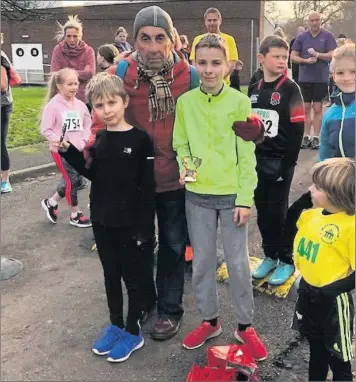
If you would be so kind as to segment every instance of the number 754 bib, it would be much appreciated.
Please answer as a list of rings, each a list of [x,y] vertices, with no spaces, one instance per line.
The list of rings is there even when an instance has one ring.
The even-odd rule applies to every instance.
[[[257,108],[253,108],[252,111],[255,114],[259,115],[261,118],[264,126],[265,132],[265,136],[272,138],[278,135],[279,117],[279,115],[277,111],[273,110],[261,109]]]
[[[83,131],[83,125],[79,112],[74,110],[70,110],[72,111],[67,111],[62,113],[62,130],[64,130],[68,132],[76,132]]]

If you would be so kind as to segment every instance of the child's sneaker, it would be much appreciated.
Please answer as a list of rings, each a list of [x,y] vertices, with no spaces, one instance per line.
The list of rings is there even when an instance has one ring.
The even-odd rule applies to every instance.
[[[128,359],[133,352],[143,347],[144,345],[144,340],[141,330],[138,335],[133,335],[127,332],[123,332],[123,336],[122,337],[111,350],[108,355],[107,361],[111,362],[122,362]]]
[[[267,350],[265,346],[257,335],[253,327],[249,327],[244,331],[239,331],[236,329],[234,333],[235,338],[240,342],[246,344],[250,351],[252,355],[257,361],[261,361],[266,359],[268,355]]]
[[[91,227],[92,225],[91,221],[85,216],[80,212],[79,211],[75,217],[70,217],[70,224],[77,227],[84,228]]]
[[[118,341],[122,338],[124,334],[124,330],[115,325],[111,324],[101,332],[93,345],[92,350],[95,354],[100,355],[104,355],[108,354]]]
[[[277,286],[282,285],[294,274],[295,270],[295,266],[292,264],[287,264],[280,261],[277,268],[275,270],[270,277],[268,281],[268,284],[272,286]]]
[[[257,280],[265,278],[266,276],[278,266],[278,260],[273,259],[268,257],[265,257],[261,264],[260,264],[252,274],[252,277]]]
[[[301,149],[306,149],[311,147],[311,140],[310,136],[304,136],[302,140],[301,147]]]
[[[319,143],[319,138],[318,136],[314,136],[311,141],[311,149],[315,150],[319,149],[320,141]]]
[[[45,210],[47,218],[49,219],[49,221],[55,224],[57,223],[58,207],[58,205],[54,206],[50,205],[49,200],[50,199],[45,199],[41,201],[41,205],[44,210]]]
[[[12,188],[11,184],[7,181],[1,181],[1,193],[8,193],[12,191]]]
[[[220,335],[222,330],[219,321],[216,326],[212,326],[209,322],[203,321],[199,326],[188,334],[185,338],[182,344],[184,348],[191,350],[201,347],[207,340],[216,337]]]

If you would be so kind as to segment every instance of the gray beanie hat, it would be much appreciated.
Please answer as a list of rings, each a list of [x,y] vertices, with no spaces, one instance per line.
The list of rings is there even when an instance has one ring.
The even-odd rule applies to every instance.
[[[165,30],[167,34],[173,43],[175,40],[175,34],[172,20],[169,14],[161,8],[157,6],[150,6],[140,10],[137,14],[134,21],[133,28],[133,34],[134,40],[136,40],[138,33],[140,29],[146,26],[150,26],[159,27]]]

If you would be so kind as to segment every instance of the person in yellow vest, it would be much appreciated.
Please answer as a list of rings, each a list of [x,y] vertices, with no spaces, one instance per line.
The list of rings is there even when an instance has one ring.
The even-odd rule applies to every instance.
[[[228,67],[225,79],[225,83],[230,84],[230,80],[229,79],[230,75],[234,69],[237,61],[238,61],[238,52],[235,40],[232,36],[221,32],[220,27],[222,23],[222,17],[220,11],[216,8],[208,8],[205,13],[204,16],[205,25],[207,29],[207,33],[196,36],[193,42],[190,55],[190,59],[195,66],[195,47],[200,40],[205,36],[210,33],[219,34],[225,41],[227,47],[228,63]]]

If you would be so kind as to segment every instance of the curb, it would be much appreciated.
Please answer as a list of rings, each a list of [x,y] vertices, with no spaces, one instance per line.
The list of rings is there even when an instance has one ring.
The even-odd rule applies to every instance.
[[[10,172],[10,179],[12,184],[18,183],[23,181],[28,178],[47,174],[49,172],[58,172],[58,169],[55,163],[49,163],[41,165],[40,165],[23,169]]]

